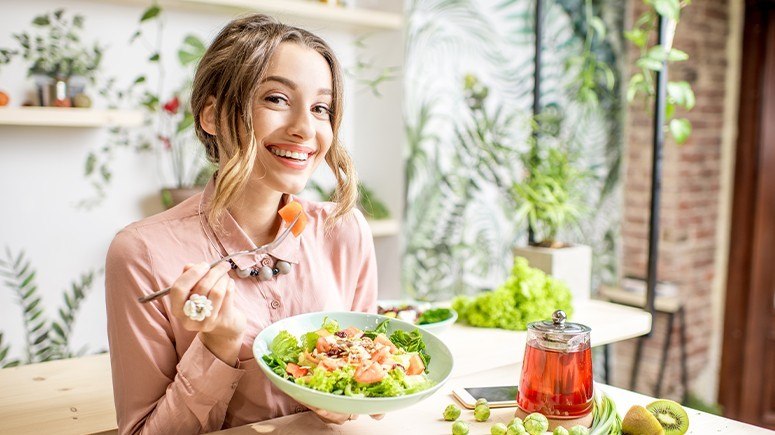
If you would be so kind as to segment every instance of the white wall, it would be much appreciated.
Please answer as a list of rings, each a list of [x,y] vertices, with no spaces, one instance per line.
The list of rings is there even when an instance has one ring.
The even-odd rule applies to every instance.
[[[74,204],[92,192],[82,175],[85,156],[105,142],[106,132],[102,129],[0,126],[0,190],[3,199],[0,217],[0,248],[8,247],[14,252],[24,250],[37,272],[37,284],[49,317],[53,318],[62,302],[62,293],[82,272],[103,267],[105,252],[115,232],[129,223],[161,210],[157,193],[162,183],[154,155],[122,150],[115,158],[113,182],[105,203],[89,212],[75,208]],[[386,97],[379,100],[357,92],[349,85],[343,138],[355,156],[362,178],[384,198],[396,216],[400,215],[403,177],[400,154],[404,142],[400,111],[400,83],[388,83]],[[110,46],[103,61],[103,72],[128,81],[150,66],[144,61],[149,55],[138,47],[129,48],[128,43],[144,7],[89,1],[67,1],[67,12],[85,15],[85,41],[97,40]],[[186,34],[193,33],[209,41],[232,16],[226,13],[218,14],[167,10],[164,57],[169,61],[168,86],[176,85],[180,74],[175,65],[175,51]],[[77,318],[73,339],[74,349],[87,344],[92,351],[107,348],[105,324],[103,279],[101,275]],[[0,0],[0,47],[15,45],[10,33],[28,30],[33,16],[61,7],[61,2],[39,0],[22,2]],[[0,330],[12,345],[12,355],[21,356],[23,349],[22,315],[11,291],[3,286],[0,290]],[[380,286],[391,297],[398,291],[398,239],[394,237],[376,241],[381,271]],[[0,88],[11,94],[11,105],[19,105],[30,86],[23,60],[18,59],[0,70]],[[353,34],[314,27],[333,46],[345,67],[354,61]],[[403,58],[399,31],[378,35],[378,50],[389,54],[384,57],[373,56],[383,63],[399,66]],[[325,179],[325,174],[316,174],[316,178]]]

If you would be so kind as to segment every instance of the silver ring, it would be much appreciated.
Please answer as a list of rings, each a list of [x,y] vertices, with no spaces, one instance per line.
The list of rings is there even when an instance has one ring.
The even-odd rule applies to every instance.
[[[197,321],[202,321],[212,314],[213,304],[206,296],[197,294],[192,294],[184,304],[183,311],[186,316],[192,320]]]

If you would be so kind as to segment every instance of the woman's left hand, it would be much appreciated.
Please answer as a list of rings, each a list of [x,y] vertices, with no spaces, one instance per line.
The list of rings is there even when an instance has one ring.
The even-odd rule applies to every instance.
[[[360,416],[357,414],[344,414],[336,413],[313,407],[307,406],[310,410],[314,412],[323,422],[331,424],[336,424],[340,425],[345,423],[345,422],[357,419]],[[376,420],[381,420],[384,416],[384,414],[374,414],[370,417]]]

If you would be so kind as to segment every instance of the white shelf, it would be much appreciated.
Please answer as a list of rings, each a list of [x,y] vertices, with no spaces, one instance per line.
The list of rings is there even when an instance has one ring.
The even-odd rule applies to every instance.
[[[33,107],[0,107],[0,125],[58,127],[88,127],[119,126],[134,126],[142,124],[143,120],[142,112],[126,110],[102,110],[79,108]]]
[[[308,25],[360,32],[365,32],[379,30],[396,30],[402,28],[403,18],[402,14],[359,8],[352,8],[329,5],[311,0],[159,0],[160,6],[172,9],[235,13],[254,12],[259,12],[274,16],[282,21],[300,21]],[[147,6],[150,2],[146,0],[108,0],[115,3],[134,4]]]
[[[383,220],[368,220],[369,225],[370,225],[373,237],[382,237],[393,236],[398,234],[400,230],[400,226],[398,221],[393,219],[387,219]]]

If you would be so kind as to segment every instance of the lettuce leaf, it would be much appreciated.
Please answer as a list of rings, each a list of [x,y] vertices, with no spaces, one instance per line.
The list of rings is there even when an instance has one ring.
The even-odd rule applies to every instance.
[[[377,325],[377,327],[373,330],[365,330],[363,335],[373,340],[377,335],[381,333],[386,334],[388,325],[389,325],[390,319],[385,319]]]
[[[340,328],[338,323],[336,320],[325,317],[323,321],[322,328],[325,329],[332,334],[336,333]]]
[[[287,331],[283,330],[275,337],[269,346],[269,349],[275,358],[276,359],[285,363],[298,361],[298,357],[301,352],[297,338]]]
[[[315,332],[308,332],[301,336],[302,348],[308,352],[312,352],[315,348],[318,340],[320,336]]]
[[[431,357],[426,351],[426,345],[422,339],[422,336],[418,328],[410,333],[400,330],[395,331],[390,337],[390,341],[398,347],[408,352],[417,352],[422,360],[425,367],[425,371],[427,374],[429,364]]]
[[[527,324],[534,321],[550,319],[553,312],[558,309],[564,310],[570,318],[572,314],[571,293],[565,283],[550,276],[539,269],[530,267],[526,259],[516,256],[511,274],[503,284],[494,290],[481,293],[475,297],[460,296],[453,299],[452,306],[459,314],[459,321],[473,326],[501,328],[511,330],[526,330]]]
[[[435,308],[424,311],[417,319],[415,323],[422,325],[426,324],[430,324],[440,322],[448,319],[452,317],[453,315],[450,309],[446,308]]]

